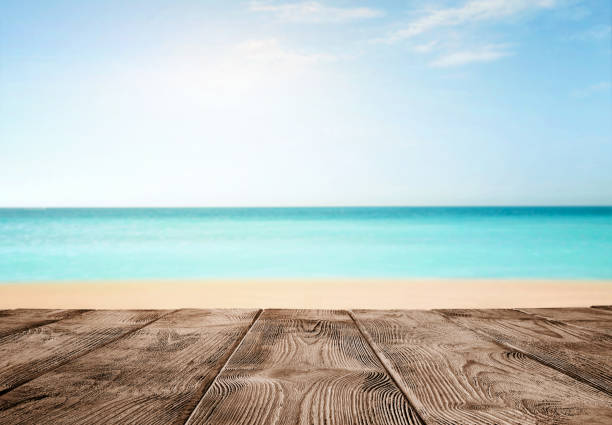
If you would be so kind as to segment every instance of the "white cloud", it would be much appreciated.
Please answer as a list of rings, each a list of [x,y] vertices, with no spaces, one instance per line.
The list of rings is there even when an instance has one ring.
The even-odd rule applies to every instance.
[[[288,81],[297,75],[313,72],[316,66],[324,62],[333,62],[336,58],[332,55],[317,53],[305,53],[282,46],[278,40],[272,39],[254,39],[245,41],[229,49],[226,55],[210,65],[193,70],[201,75],[200,81],[204,89],[224,93],[231,98],[238,98],[247,91],[276,86],[283,81]]]
[[[567,39],[572,40],[581,40],[579,41],[596,40],[609,39],[612,34],[612,25],[600,25],[572,35]]]
[[[394,31],[384,38],[384,41],[391,43],[399,41],[413,37],[441,27],[448,27],[471,24],[477,22],[497,20],[513,16],[526,11],[534,9],[551,8],[555,6],[557,0],[471,0],[460,7],[452,8],[437,9],[414,21],[404,28]]]
[[[257,12],[267,12],[272,13],[280,20],[292,22],[330,23],[375,18],[385,15],[382,11],[375,9],[365,7],[347,8],[330,7],[319,2],[313,1],[290,3],[276,4],[264,3],[255,1],[250,3],[250,10]]]
[[[203,50],[181,53],[151,65],[144,66],[138,62],[121,66],[109,79],[109,87],[116,87],[136,98],[141,97],[158,96],[166,100],[160,103],[179,104],[193,104],[199,107],[218,110],[243,106],[248,103],[256,105],[262,97],[268,97],[291,90],[301,90],[310,84],[319,84],[326,72],[323,65],[335,61],[336,56],[319,53],[307,53],[287,47],[275,39],[252,39],[220,49]]]
[[[508,45],[503,44],[499,45],[489,45],[478,48],[453,52],[443,55],[429,64],[434,67],[450,67],[466,65],[472,63],[477,63],[490,62],[512,55]]]
[[[604,81],[597,83],[581,89],[575,90],[571,93],[574,97],[585,98],[598,93],[608,92],[612,89],[612,85],[610,81]]]
[[[278,41],[273,39],[259,39],[246,41],[236,46],[236,53],[246,62],[254,63],[263,66],[279,66],[285,68],[294,68],[323,61],[331,61],[335,59],[334,55],[324,54],[309,54],[299,52],[282,47]]]
[[[413,50],[419,53],[427,53],[431,51],[438,45],[438,41],[437,40],[433,40],[433,41],[426,43],[418,45],[413,46]]]

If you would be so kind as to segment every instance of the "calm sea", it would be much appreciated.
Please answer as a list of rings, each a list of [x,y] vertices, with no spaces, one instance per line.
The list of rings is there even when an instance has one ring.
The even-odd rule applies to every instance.
[[[612,278],[612,207],[541,208],[418,208],[373,207],[369,208],[235,208],[137,209],[0,209],[0,281],[154,278],[240,277],[495,277]]]

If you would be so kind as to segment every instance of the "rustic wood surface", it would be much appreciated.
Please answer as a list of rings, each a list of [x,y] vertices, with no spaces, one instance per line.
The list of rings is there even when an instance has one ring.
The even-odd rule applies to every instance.
[[[602,305],[595,305],[597,306],[592,306],[592,308],[601,309],[612,311],[612,306]]]
[[[0,342],[0,394],[1,394],[77,357],[104,345],[135,329],[144,326],[161,316],[165,311],[100,311],[87,312],[82,314],[39,327],[26,329],[25,331],[4,337]]]
[[[235,347],[235,343],[246,333],[258,311],[252,310],[223,310],[211,311],[183,310],[167,315],[146,327],[45,374],[0,397],[0,421],[13,424],[53,423],[72,424],[183,424]]]
[[[304,424],[353,425],[370,424],[612,424],[611,374],[612,370],[612,310],[604,308],[574,309],[396,311],[244,310],[116,311],[22,310],[0,311],[0,424]]]
[[[559,321],[545,319],[541,317],[516,310],[501,309],[499,310],[441,310],[440,312],[455,322],[489,337],[506,346],[520,351],[527,355],[576,379],[584,382],[612,396],[612,337],[607,335],[563,323]]]
[[[0,310],[0,339],[11,334],[20,332],[24,330],[41,326],[55,322],[59,320],[78,315],[87,310],[46,310],[24,309],[18,309],[16,310]]]
[[[514,424],[609,423],[611,413],[606,404],[611,401],[608,396],[585,384],[581,383],[518,352],[507,348],[453,323],[439,314],[428,311],[381,311],[359,310],[352,313],[371,340],[373,346],[388,363],[388,369],[398,376],[398,381],[425,421],[429,423],[468,424]]]
[[[603,309],[587,308],[531,308],[519,310],[530,314],[534,314],[546,318],[559,321],[610,335],[612,335],[612,311]]]
[[[421,422],[400,390],[392,381],[348,314],[341,311],[265,310],[195,410],[187,424],[273,424],[280,423],[309,425],[322,424],[354,425],[361,424],[420,424]]]

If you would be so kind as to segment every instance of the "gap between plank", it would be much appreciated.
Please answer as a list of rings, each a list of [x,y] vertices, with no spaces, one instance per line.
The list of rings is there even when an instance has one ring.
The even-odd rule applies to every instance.
[[[400,379],[395,372],[388,360],[379,354],[378,350],[376,349],[376,345],[367,331],[356,318],[351,310],[346,310],[347,314],[349,315],[364,339],[369,346],[396,387],[398,388],[405,398],[415,415],[417,420],[422,424],[426,424],[405,390],[401,384],[400,386]]]
[[[50,369],[46,370],[19,384],[1,391],[0,392],[0,396],[5,394],[46,374],[52,371],[57,369],[62,366],[105,346],[115,342],[144,328],[161,319],[180,310],[181,309],[177,309],[164,314],[148,322],[141,326],[134,328],[114,339],[110,340],[103,344],[86,351],[74,357],[70,358],[65,361],[60,363],[54,367]]]
[[[251,323],[247,329],[243,333],[239,339],[235,342],[230,354],[227,357],[221,368],[218,371],[214,378],[207,384],[205,384],[202,390],[202,394],[198,401],[183,424],[187,425],[192,418],[198,407],[201,403],[208,391],[212,386],[219,376],[225,369],[231,358],[238,349],[261,315],[264,309],[259,309],[255,315]]]
[[[573,379],[588,385],[597,390],[612,396],[612,393],[606,388],[595,383],[593,383],[582,377],[569,371],[567,371],[562,368],[549,363],[526,351],[507,342],[498,341],[483,331],[469,327],[461,323],[455,321],[445,315],[441,312],[432,310],[435,313],[440,315],[455,324],[471,331],[486,339],[495,343],[507,349],[522,353],[524,355],[547,367],[551,368]]]
[[[0,337],[0,344],[3,343],[4,339],[13,335],[47,325],[59,322],[60,321],[73,318],[84,313],[91,311],[93,311],[89,309],[81,310],[78,309],[72,310],[68,309],[69,313],[64,317],[57,319],[52,319],[48,321],[44,321],[32,324],[22,328],[17,328],[5,334]]]

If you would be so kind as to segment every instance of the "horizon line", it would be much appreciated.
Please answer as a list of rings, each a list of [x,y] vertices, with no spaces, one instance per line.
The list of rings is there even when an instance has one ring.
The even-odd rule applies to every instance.
[[[222,209],[239,208],[243,209],[302,208],[498,208],[502,207],[523,208],[559,208],[612,207],[612,204],[476,204],[472,205],[468,204],[448,204],[416,205],[384,204],[382,205],[370,204],[372,205],[261,205],[257,206],[239,205],[228,205],[206,206],[191,205],[181,206],[158,206],[154,205],[132,206],[0,206],[0,210],[5,209],[155,209]]]

